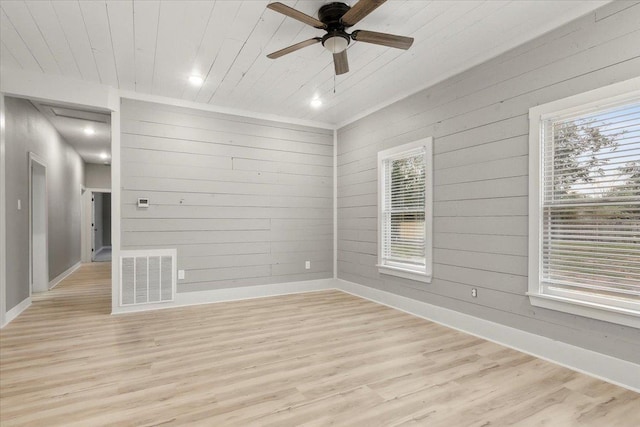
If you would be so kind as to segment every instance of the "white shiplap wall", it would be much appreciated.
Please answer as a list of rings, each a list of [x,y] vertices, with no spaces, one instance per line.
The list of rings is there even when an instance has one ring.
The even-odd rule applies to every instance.
[[[640,4],[614,3],[459,75],[438,84],[340,129],[338,137],[338,277],[510,326],[634,362],[640,363],[640,330],[530,306],[526,293],[527,287],[527,253],[528,111],[530,107],[640,75]],[[430,285],[378,274],[376,264],[377,243],[376,224],[377,210],[376,155],[377,151],[428,136],[435,137],[434,168],[434,280]],[[478,288],[478,298],[471,298],[471,288]]]
[[[333,277],[333,131],[131,100],[122,100],[121,170],[122,182],[122,249],[178,248],[178,269],[186,269],[186,279],[178,281],[178,293]],[[137,209],[136,202],[139,197],[149,197],[149,209]],[[305,270],[305,260],[311,261],[311,270]]]

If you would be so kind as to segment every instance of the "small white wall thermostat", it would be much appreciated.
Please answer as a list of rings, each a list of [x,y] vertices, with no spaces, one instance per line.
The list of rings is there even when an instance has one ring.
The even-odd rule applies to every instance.
[[[148,208],[149,206],[149,199],[147,198],[138,198],[137,203],[138,208]]]

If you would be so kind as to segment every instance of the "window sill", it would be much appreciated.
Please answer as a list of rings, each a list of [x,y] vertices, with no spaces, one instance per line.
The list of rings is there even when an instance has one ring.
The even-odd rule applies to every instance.
[[[565,297],[536,293],[526,293],[529,297],[531,304],[535,306],[568,313],[596,319],[632,327],[640,329],[640,316],[633,310],[621,309],[593,302],[581,301]]]
[[[390,275],[412,280],[428,283],[431,283],[432,279],[431,273],[429,274],[399,267],[394,267],[386,265],[378,265],[378,270],[380,274]]]

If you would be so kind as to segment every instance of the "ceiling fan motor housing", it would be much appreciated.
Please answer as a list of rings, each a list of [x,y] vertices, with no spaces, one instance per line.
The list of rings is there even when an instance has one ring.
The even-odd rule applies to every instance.
[[[347,4],[338,2],[333,2],[323,5],[318,12],[318,17],[320,21],[327,25],[326,29],[327,33],[322,37],[322,45],[331,51],[336,53],[334,46],[341,46],[336,50],[339,51],[344,50],[351,40],[350,35],[345,32],[345,27],[341,20],[342,16],[351,8]],[[341,43],[335,43],[338,41],[333,37],[339,37],[345,40],[347,44]],[[325,44],[328,40],[330,44]]]
[[[342,16],[351,8],[347,4],[338,2],[334,2],[323,5],[318,12],[318,16],[319,20],[327,25],[327,30],[331,30],[338,29],[344,30],[345,26],[341,22]]]

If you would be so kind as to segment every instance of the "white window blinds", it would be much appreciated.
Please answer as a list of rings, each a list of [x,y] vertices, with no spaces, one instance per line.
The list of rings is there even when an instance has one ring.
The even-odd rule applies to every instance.
[[[382,235],[381,256],[383,265],[397,266],[412,270],[425,271],[425,251],[426,241],[425,218],[425,151],[422,147],[383,160],[383,178],[382,219]]]
[[[605,298],[615,301],[615,306],[624,307],[627,303],[636,305],[640,297],[640,101],[579,115],[549,118],[543,121],[543,182],[541,231],[541,281],[550,294],[575,297],[588,301]]]

